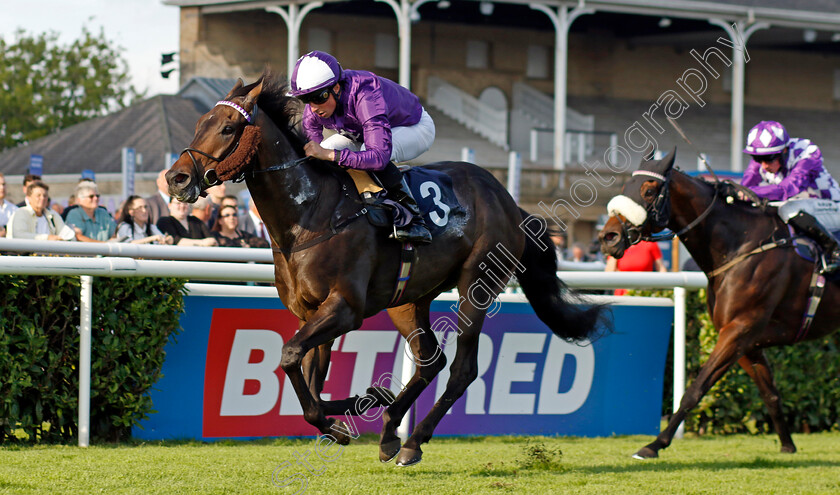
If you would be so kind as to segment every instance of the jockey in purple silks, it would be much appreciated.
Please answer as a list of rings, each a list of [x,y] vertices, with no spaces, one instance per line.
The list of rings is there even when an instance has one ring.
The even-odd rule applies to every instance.
[[[423,220],[416,202],[399,170],[394,163],[414,159],[431,147],[435,136],[434,122],[421,105],[417,96],[394,82],[366,71],[344,70],[332,55],[319,51],[311,51],[297,61],[290,80],[290,93],[306,104],[302,120],[303,129],[309,141],[304,148],[306,155],[324,160],[337,162],[340,166],[369,171],[374,175],[392,198],[407,208],[413,216],[411,223],[402,229],[396,229],[392,237],[400,240],[426,244],[431,242],[431,235]],[[325,128],[338,132],[324,140],[323,132]]]
[[[779,216],[795,229],[817,241],[825,251],[822,272],[827,273],[837,270],[840,265],[840,246],[831,232],[840,230],[840,187],[824,167],[822,155],[818,147],[809,140],[802,138],[790,138],[786,130],[780,123],[772,121],[762,121],[750,130],[744,152],[751,155],[752,159],[740,183],[749,188],[759,196],[774,201],[784,201],[779,207]]]

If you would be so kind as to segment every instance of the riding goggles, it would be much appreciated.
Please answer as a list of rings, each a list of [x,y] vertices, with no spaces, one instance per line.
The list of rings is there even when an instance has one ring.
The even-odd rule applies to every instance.
[[[782,158],[782,154],[780,153],[769,155],[753,155],[753,160],[759,163],[771,163],[776,160]]]
[[[316,91],[302,95],[299,98],[303,103],[308,104],[314,104],[319,105],[325,103],[329,98],[332,93],[331,88],[327,88],[320,90]]]

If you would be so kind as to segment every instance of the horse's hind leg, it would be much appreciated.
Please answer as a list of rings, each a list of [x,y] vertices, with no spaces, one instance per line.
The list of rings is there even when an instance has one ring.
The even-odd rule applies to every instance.
[[[414,374],[407,384],[404,384],[402,390],[383,415],[383,427],[380,440],[380,461],[387,462],[394,458],[400,451],[400,440],[395,431],[405,414],[421,393],[445,366],[446,359],[434,335],[430,329],[429,311],[431,299],[389,309],[389,314],[395,326],[408,341],[412,354],[412,358],[416,365]]]
[[[781,441],[781,453],[795,453],[796,449],[783,413],[780,395],[774,383],[771,367],[762,350],[758,349],[748,353],[740,359],[739,363],[756,384],[769,411],[775,429]]]
[[[467,300],[462,300],[458,310],[459,324],[459,332],[456,353],[450,368],[450,378],[444,392],[427,415],[415,428],[410,438],[406,441],[397,458],[397,465],[406,466],[420,462],[422,456],[421,445],[429,441],[433,434],[435,428],[457,399],[461,397],[471,383],[478,377],[478,348],[479,336],[487,309],[478,309]],[[466,294],[467,292],[459,288],[459,292]]]

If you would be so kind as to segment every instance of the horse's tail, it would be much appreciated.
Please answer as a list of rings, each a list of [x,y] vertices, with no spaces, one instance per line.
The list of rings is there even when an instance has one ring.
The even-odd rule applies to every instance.
[[[556,276],[557,258],[553,243],[548,233],[544,232],[538,239],[542,246],[534,238],[526,235],[526,244],[520,261],[525,270],[515,274],[526,296],[538,317],[559,337],[568,341],[592,340],[604,331],[610,331],[607,315],[609,309],[607,305],[601,304],[582,303],[580,295],[570,288]],[[529,216],[527,212],[520,210],[524,220]]]

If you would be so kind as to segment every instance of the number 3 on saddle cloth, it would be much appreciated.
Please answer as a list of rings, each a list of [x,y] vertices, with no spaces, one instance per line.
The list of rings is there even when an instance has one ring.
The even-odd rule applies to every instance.
[[[451,178],[444,173],[419,167],[413,167],[404,172],[404,176],[424,218],[425,222],[434,238],[444,231],[454,216],[463,216],[463,210],[453,191]],[[365,203],[369,204],[367,217],[372,224],[378,227],[399,228],[407,226],[411,221],[411,213],[402,204],[387,198],[384,189],[375,182],[370,174],[361,170],[347,169]]]

